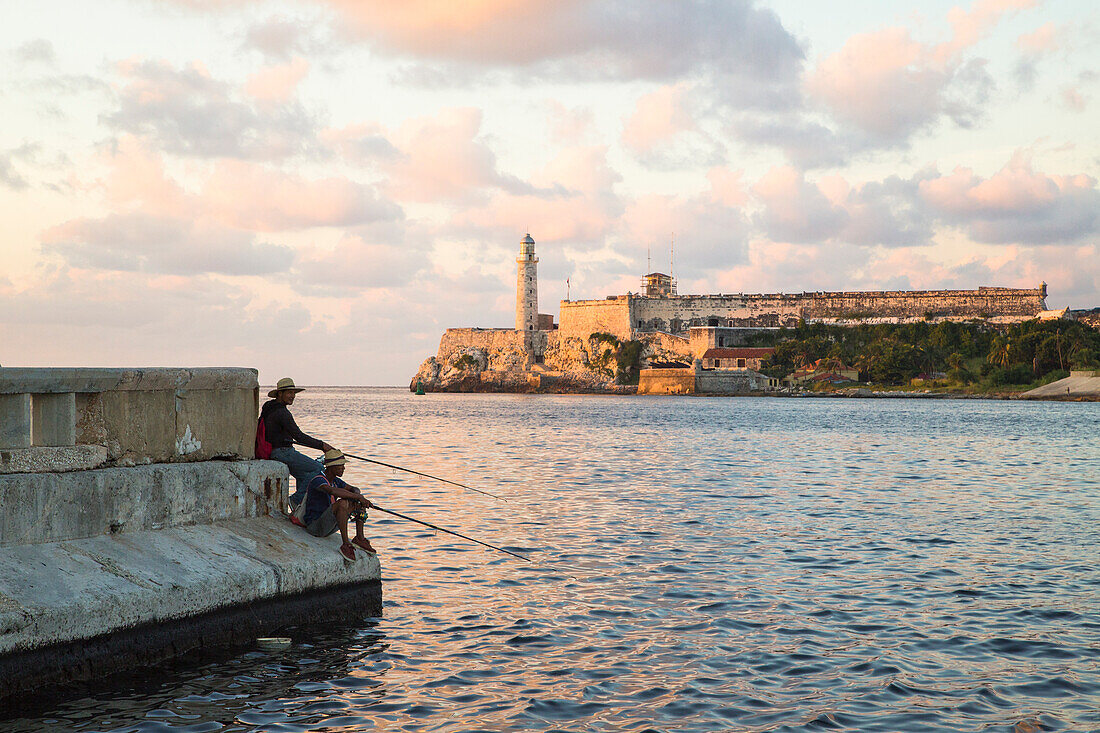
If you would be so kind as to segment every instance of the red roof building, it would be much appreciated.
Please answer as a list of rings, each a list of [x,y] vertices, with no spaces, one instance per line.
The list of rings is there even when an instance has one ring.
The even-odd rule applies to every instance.
[[[710,368],[747,369],[759,370],[764,362],[774,353],[775,349],[770,347],[736,347],[734,348],[710,348],[702,356],[703,367]]]

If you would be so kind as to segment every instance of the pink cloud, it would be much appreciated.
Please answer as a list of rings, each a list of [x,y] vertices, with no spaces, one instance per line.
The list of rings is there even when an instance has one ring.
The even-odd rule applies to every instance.
[[[396,218],[401,213],[396,205],[381,199],[371,188],[344,178],[333,177],[309,180],[265,166],[233,160],[222,160],[215,164],[203,187],[201,200],[195,202],[204,212],[236,227],[256,231],[273,231],[324,226],[343,226]]]
[[[419,201],[433,201],[463,199],[480,194],[479,189],[505,185],[509,182],[497,171],[495,154],[487,144],[478,139],[482,118],[481,110],[473,108],[447,109],[435,117],[406,120],[391,137],[401,154],[382,164],[389,177],[386,189],[400,200]]]
[[[826,58],[806,77],[806,88],[810,96],[820,101],[836,119],[852,124],[881,143],[902,141],[946,116],[962,126],[969,126],[988,96],[992,82],[981,60],[964,61],[963,54],[981,40],[1005,14],[1033,6],[1035,0],[978,0],[968,12],[956,6],[948,12],[948,20],[954,33],[949,41],[934,45],[921,44],[913,39],[908,29],[897,27],[852,36],[838,52]]]
[[[1081,92],[1076,87],[1066,87],[1061,90],[1060,95],[1062,101],[1065,107],[1074,112],[1083,112],[1087,106],[1087,100]]]
[[[191,172],[196,179],[187,190],[167,173],[164,159],[133,136],[122,136],[112,150],[101,157],[108,170],[102,181],[108,200],[121,210],[151,215],[213,221],[235,229],[266,232],[324,226],[343,226],[401,218],[401,210],[396,204],[382,199],[372,187],[339,177],[309,180],[267,165],[225,158]]]
[[[962,51],[972,46],[982,39],[1000,20],[1007,13],[1023,10],[1035,6],[1037,0],[976,0],[968,12],[957,6],[948,11],[947,18],[953,30],[953,39],[936,47],[934,51],[935,60],[941,64],[947,64]]]
[[[574,146],[563,148],[557,155],[541,172],[532,177],[532,183],[537,186],[551,187],[560,186],[571,191],[577,191],[595,195],[610,194],[614,185],[621,180],[621,176],[608,165],[607,158],[608,146]]]
[[[921,181],[919,187],[921,197],[945,222],[963,227],[974,241],[998,243],[1068,244],[1100,232],[1100,194],[1096,180],[1086,175],[1050,175],[1034,171],[1029,156],[1018,152],[1002,169],[987,179],[979,178],[970,168],[958,167],[949,175]]]
[[[244,88],[246,93],[261,102],[276,103],[284,103],[290,100],[302,79],[307,75],[310,69],[310,62],[300,57],[296,57],[287,63],[265,68],[249,76]]]
[[[725,206],[732,207],[740,207],[744,206],[748,198],[743,181],[743,170],[732,170],[726,167],[714,167],[707,171],[706,177],[711,187],[711,194],[715,200]]]
[[[1030,34],[1021,34],[1017,39],[1016,44],[1024,52],[1033,55],[1039,55],[1056,50],[1060,42],[1060,32],[1053,22],[1048,22]]]
[[[530,231],[537,234],[537,242],[564,243],[579,246],[602,242],[612,229],[615,221],[614,203],[585,195],[554,197],[532,194],[514,194],[501,192],[494,195],[484,204],[465,208],[454,216],[448,227],[458,232],[469,232],[494,241],[512,241],[515,232]]]
[[[695,129],[696,123],[687,109],[687,97],[690,87],[686,82],[664,86],[640,98],[631,114],[625,121],[622,138],[624,143],[636,152],[641,153],[648,152],[658,145],[669,142],[680,133]]]
[[[773,167],[751,187],[753,194],[764,205],[757,217],[757,222],[773,240],[798,243],[825,240],[838,233],[848,218],[844,209],[833,204],[815,184],[806,181],[802,173],[790,166]]]

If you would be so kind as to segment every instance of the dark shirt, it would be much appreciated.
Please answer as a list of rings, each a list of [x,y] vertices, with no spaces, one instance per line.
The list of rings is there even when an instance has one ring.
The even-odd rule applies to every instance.
[[[334,486],[338,488],[346,488],[347,484],[339,477],[335,477],[330,481],[323,473],[312,479],[309,483],[307,489],[305,512],[303,520],[307,525],[321,515],[333,501],[335,497],[321,489],[322,486]]]
[[[265,424],[265,437],[274,449],[292,446],[295,443],[319,450],[323,450],[323,442],[306,434],[299,429],[286,405],[275,398],[262,405],[261,416]]]

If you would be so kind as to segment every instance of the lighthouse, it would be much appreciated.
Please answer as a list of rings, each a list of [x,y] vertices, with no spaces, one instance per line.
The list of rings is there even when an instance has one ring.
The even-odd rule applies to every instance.
[[[538,330],[537,264],[539,260],[535,254],[533,239],[528,232],[521,241],[521,246],[517,262],[516,317],[516,330],[528,332]]]

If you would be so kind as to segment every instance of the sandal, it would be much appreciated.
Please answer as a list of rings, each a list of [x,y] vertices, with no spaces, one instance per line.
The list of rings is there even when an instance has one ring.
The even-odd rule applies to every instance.
[[[370,554],[377,554],[376,550],[374,549],[369,540],[364,538],[361,542],[358,538],[352,540],[352,544],[356,545],[364,551]]]

